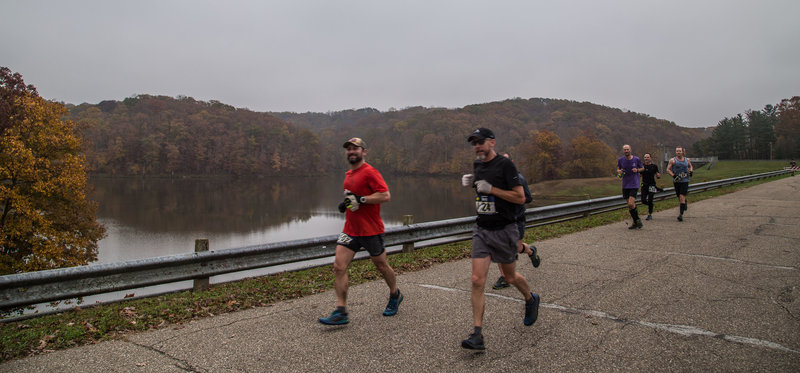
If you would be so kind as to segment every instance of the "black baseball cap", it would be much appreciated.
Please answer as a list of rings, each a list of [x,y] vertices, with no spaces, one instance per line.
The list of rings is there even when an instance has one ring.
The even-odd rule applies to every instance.
[[[475,130],[468,136],[467,141],[470,142],[474,139],[480,140],[487,139],[495,139],[495,136],[492,131],[486,128],[479,128]]]

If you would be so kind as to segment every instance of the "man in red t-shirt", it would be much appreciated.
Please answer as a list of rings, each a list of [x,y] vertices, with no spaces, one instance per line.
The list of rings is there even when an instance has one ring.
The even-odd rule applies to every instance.
[[[333,268],[335,277],[335,290],[337,298],[336,308],[328,317],[320,318],[319,322],[329,325],[340,325],[349,323],[346,307],[348,284],[347,270],[356,253],[362,249],[369,252],[370,258],[387,283],[390,291],[389,301],[383,313],[384,316],[392,316],[396,314],[403,297],[396,285],[396,277],[393,269],[389,266],[384,245],[384,225],[380,216],[380,203],[390,202],[390,192],[380,173],[365,161],[366,150],[364,141],[359,138],[352,138],[343,144],[351,169],[347,171],[343,187],[345,198],[339,206],[340,212],[347,214],[343,231],[337,241]]]

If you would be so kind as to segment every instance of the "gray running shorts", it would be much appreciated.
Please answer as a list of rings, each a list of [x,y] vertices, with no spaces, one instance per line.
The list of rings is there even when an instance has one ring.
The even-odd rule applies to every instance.
[[[512,263],[516,261],[517,257],[517,242],[519,234],[516,222],[497,230],[488,230],[475,225],[473,229],[472,244],[472,258],[480,258],[491,257],[491,261],[497,263]]]

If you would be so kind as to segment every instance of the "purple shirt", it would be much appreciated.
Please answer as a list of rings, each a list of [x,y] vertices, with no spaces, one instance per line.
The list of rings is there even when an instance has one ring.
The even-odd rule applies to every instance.
[[[637,156],[633,156],[630,160],[623,156],[618,159],[617,166],[618,169],[622,169],[625,173],[622,179],[622,189],[638,189],[640,186],[640,177],[638,172],[634,174],[633,169],[636,168],[642,168],[643,166],[642,162]]]

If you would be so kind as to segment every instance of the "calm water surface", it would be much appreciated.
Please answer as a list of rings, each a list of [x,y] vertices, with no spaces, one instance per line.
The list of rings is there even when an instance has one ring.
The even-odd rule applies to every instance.
[[[90,198],[98,203],[98,219],[107,229],[107,237],[100,241],[97,264],[117,262],[175,254],[193,252],[195,238],[209,238],[210,250],[220,250],[260,244],[339,234],[344,224],[344,214],[339,213],[337,207],[342,200],[343,173],[337,176],[277,178],[123,178],[93,177],[89,180],[93,188]],[[413,215],[416,223],[471,216],[475,215],[473,189],[460,187],[460,177],[413,177],[384,175],[393,199],[380,208],[386,227],[402,225],[403,215]],[[191,280],[174,283],[84,297],[83,305],[192,288]],[[211,284],[333,262],[331,257],[314,260],[211,277]],[[63,303],[57,305],[41,304],[24,313],[50,312],[72,306]],[[361,252],[356,257],[365,257],[367,253]]]
[[[236,179],[228,178],[90,178],[94,190],[89,197],[98,203],[98,220],[107,227],[107,237],[99,242],[98,264],[190,252],[192,252],[196,238],[209,238],[211,250],[216,250],[336,234],[340,233],[344,223],[344,216],[336,209],[342,198],[342,176],[312,177]],[[384,175],[392,195],[392,201],[382,205],[382,216],[386,226],[402,225],[403,215],[414,215],[415,222],[432,221],[474,215],[471,190],[460,186],[460,177],[403,177]]]

